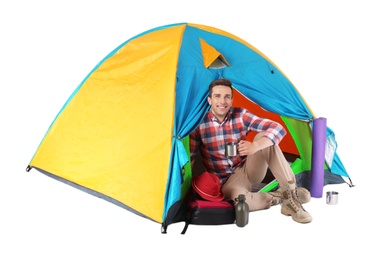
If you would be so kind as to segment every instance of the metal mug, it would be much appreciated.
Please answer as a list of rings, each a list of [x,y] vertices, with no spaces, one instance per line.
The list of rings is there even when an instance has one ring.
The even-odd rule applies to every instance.
[[[338,197],[339,193],[335,191],[328,191],[326,194],[326,203],[330,205],[334,205],[338,204]]]
[[[235,142],[227,142],[225,145],[225,156],[236,156],[238,154],[237,147],[237,143]]]

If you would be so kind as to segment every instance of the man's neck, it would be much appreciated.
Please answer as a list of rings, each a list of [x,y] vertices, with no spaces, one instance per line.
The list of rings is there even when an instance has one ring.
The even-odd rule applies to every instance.
[[[225,120],[225,119],[227,115],[226,113],[224,116],[220,116],[213,113],[213,111],[211,111],[211,112],[220,124],[221,123]]]

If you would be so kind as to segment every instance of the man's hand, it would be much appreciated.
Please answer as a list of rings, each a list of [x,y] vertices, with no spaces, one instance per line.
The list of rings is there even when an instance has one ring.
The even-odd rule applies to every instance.
[[[258,151],[273,145],[273,141],[268,138],[264,136],[260,138],[251,142],[245,140],[241,140],[238,144],[238,151],[240,156],[245,156],[256,153]]]
[[[241,140],[238,144],[238,151],[240,156],[245,156],[256,153],[257,151],[255,145],[256,144],[245,140]]]

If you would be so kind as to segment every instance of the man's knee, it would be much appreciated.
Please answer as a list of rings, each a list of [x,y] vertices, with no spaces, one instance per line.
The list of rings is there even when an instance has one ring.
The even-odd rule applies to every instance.
[[[258,133],[257,133],[253,140],[254,141],[258,140],[259,139],[263,136],[264,136],[265,132],[260,132]]]

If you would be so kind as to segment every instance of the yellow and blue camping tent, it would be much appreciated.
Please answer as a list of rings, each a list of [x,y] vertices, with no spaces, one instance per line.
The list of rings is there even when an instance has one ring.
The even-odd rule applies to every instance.
[[[155,28],[142,33],[122,43],[95,66],[74,91],[52,122],[30,162],[27,171],[33,168],[49,176],[111,202],[158,223],[172,223],[176,217],[177,203],[181,201],[188,189],[192,173],[189,162],[188,136],[196,127],[209,108],[207,103],[208,85],[212,80],[223,77],[233,81],[235,103],[246,107],[255,113],[275,120],[283,124],[289,133],[281,145],[284,152],[294,156],[291,167],[296,175],[311,170],[312,137],[310,124],[315,117],[300,94],[291,82],[275,64],[257,49],[238,37],[222,30],[203,25],[187,23],[178,23]],[[343,177],[350,177],[335,152],[332,162],[325,165],[327,172]],[[333,137],[333,132],[328,128],[327,132]]]

